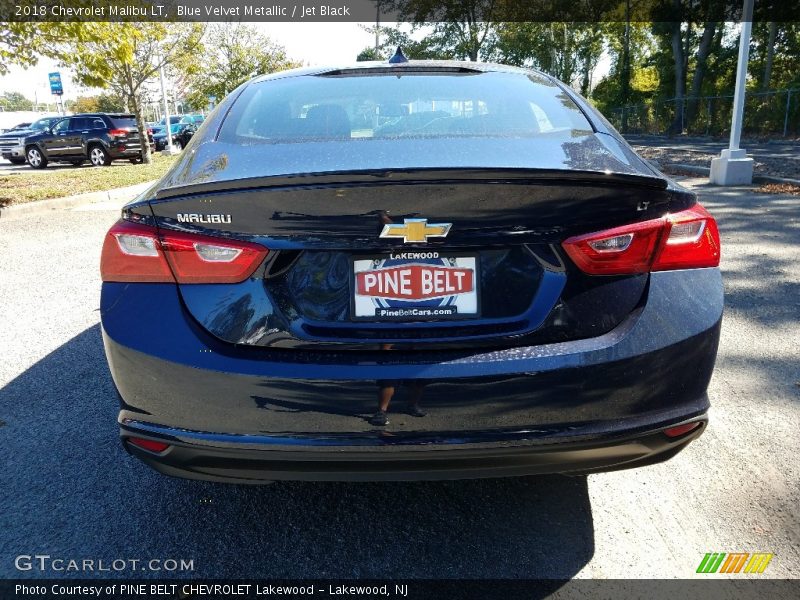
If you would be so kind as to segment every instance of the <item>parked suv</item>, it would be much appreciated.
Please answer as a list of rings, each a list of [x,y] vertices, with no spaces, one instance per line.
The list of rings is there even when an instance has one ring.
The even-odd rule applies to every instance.
[[[34,168],[45,168],[49,162],[68,162],[78,166],[88,159],[95,166],[109,165],[112,160],[126,159],[135,162],[141,159],[142,153],[140,138],[134,115],[126,114],[91,113],[74,115],[64,118],[42,133],[25,137],[24,144],[27,162]]]
[[[3,132],[0,136],[0,154],[2,158],[8,160],[14,164],[24,164],[26,160],[24,141],[26,137],[46,131],[54,124],[63,118],[62,116],[57,116],[53,117],[44,117],[32,123],[22,124],[18,125],[11,129]]]

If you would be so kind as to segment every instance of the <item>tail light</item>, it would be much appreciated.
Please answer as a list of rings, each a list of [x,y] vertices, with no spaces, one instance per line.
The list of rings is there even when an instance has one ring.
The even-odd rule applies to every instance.
[[[673,427],[664,430],[665,435],[671,438],[676,438],[695,430],[701,426],[702,422],[697,421],[693,422],[687,423]]]
[[[152,452],[159,454],[167,450],[171,446],[168,444],[163,442],[141,438],[131,437],[127,441],[132,445],[146,450]]]
[[[110,136],[117,137],[121,137],[126,136],[129,132],[129,130],[125,129],[112,129],[108,132]]]
[[[570,238],[561,243],[564,249],[579,268],[588,274],[599,275],[634,274],[643,272],[719,266],[720,257],[720,239],[715,219],[701,205],[697,204],[692,208],[660,218]]]
[[[248,278],[263,261],[268,254],[268,249],[258,244],[184,232],[158,230],[154,227],[120,220],[110,229],[105,238],[101,259],[101,274],[104,282],[159,282],[196,283],[238,283]]]

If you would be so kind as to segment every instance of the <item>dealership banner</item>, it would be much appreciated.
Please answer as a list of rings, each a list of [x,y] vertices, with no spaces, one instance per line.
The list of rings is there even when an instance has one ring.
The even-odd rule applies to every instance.
[[[428,22],[449,21],[459,17],[463,11],[451,0],[432,1],[424,0],[224,0],[0,0],[0,21],[17,22],[105,21],[298,22],[380,22]],[[473,0],[469,17],[479,22],[529,22],[670,21],[685,21],[688,17],[675,9],[671,0],[588,0],[581,2],[566,2],[562,0]],[[800,3],[783,0],[760,0],[755,3],[753,20],[779,22],[800,21]],[[700,6],[702,21],[737,21],[741,19],[742,0],[704,0]]]
[[[775,579],[631,580],[414,580],[198,580],[84,580],[68,579],[58,580],[46,579],[0,580],[0,595],[1,599],[82,600],[90,598],[105,600],[266,600],[271,598],[378,599],[382,598],[419,600],[457,598],[461,600],[485,600],[492,597],[507,600],[547,598],[561,599],[580,598],[612,598],[622,600],[629,598],[703,600],[783,598],[795,597],[796,581]]]

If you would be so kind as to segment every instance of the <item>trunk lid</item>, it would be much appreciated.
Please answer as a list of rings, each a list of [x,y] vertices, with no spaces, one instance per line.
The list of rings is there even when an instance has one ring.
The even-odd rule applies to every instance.
[[[668,189],[665,180],[642,175],[548,169],[454,169],[450,168],[336,172],[217,181],[163,189],[149,205],[159,227],[199,232],[261,243],[271,250],[263,268],[242,284],[180,285],[180,291],[188,312],[209,332],[221,339],[236,344],[302,349],[422,349],[496,347],[561,341],[599,335],[618,325],[641,302],[648,276],[589,277],[573,267],[559,246],[569,236],[657,217],[689,200]],[[424,317],[358,318],[354,299],[359,261],[387,261],[381,268],[407,264],[403,253],[416,253],[415,268],[433,280],[436,271],[466,265],[474,271],[474,296],[479,309],[455,318],[433,315]],[[403,243],[402,239],[378,237],[387,225],[403,225],[414,218],[451,226],[446,237],[430,238],[424,243]],[[447,298],[434,298],[424,306],[443,307]],[[381,299],[389,308],[399,303]]]

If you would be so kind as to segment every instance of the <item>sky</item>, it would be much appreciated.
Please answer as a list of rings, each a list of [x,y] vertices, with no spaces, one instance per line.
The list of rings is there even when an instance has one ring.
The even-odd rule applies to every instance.
[[[374,45],[374,36],[365,31],[356,23],[254,23],[275,42],[285,47],[288,57],[302,62],[310,66],[347,63],[354,62],[358,53],[366,47]],[[18,67],[11,67],[9,74],[0,78],[0,94],[9,91],[17,91],[29,98],[41,102],[54,101],[49,91],[48,74],[53,71],[61,71],[65,99],[74,99],[78,96],[94,93],[94,91],[76,86],[72,80],[68,69],[58,67],[56,61],[42,58],[36,66],[26,70]],[[374,23],[365,23],[367,27]]]

